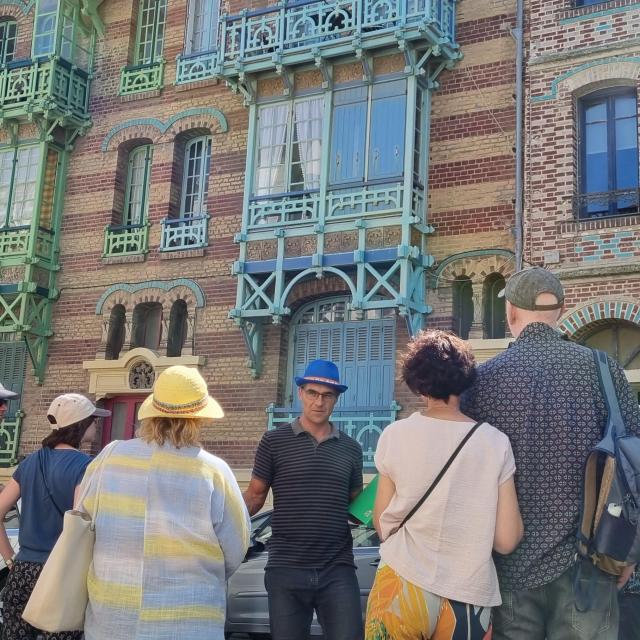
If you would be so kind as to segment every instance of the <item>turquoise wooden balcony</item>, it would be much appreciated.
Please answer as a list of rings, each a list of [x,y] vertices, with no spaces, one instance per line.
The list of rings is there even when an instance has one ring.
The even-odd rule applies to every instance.
[[[57,111],[60,115],[67,116],[71,115],[80,120],[88,120],[89,81],[89,74],[60,58],[15,61],[0,68],[0,119],[25,117],[32,113]]]
[[[146,222],[141,224],[114,226],[107,226],[105,230],[105,235],[103,257],[113,257],[144,254],[148,253],[148,231],[150,223]]]
[[[161,221],[162,229],[160,251],[171,251],[186,250],[200,248],[207,246],[208,242],[207,232],[209,215],[205,214],[200,215],[180,218],[167,218]]]
[[[0,421],[0,467],[6,467],[11,466],[17,463],[18,448],[20,437],[21,426],[24,414],[23,410],[18,410],[15,416],[8,416],[2,421]]]
[[[8,264],[22,262],[25,258],[31,254],[30,248],[31,230],[31,225],[26,225],[15,227],[4,227],[0,228],[0,259],[4,264]],[[53,231],[40,227],[37,231],[35,242],[34,253],[35,256],[49,262],[53,262],[54,239],[54,235]]]
[[[218,63],[218,54],[216,49],[212,51],[181,55],[177,57],[176,84],[181,84],[203,80],[215,77]]]
[[[238,15],[221,17],[220,32],[219,72],[222,76],[234,77],[243,72],[256,72],[268,70],[280,65],[303,63],[318,57],[332,57],[348,54],[358,50],[397,45],[399,41],[422,40],[429,46],[440,46],[440,55],[455,57],[455,0],[303,0],[299,2],[280,3],[264,9],[243,12]]]
[[[160,89],[162,87],[165,62],[163,59],[158,61],[147,64],[129,66],[122,68],[121,72],[119,93],[122,96]]]
[[[319,190],[256,197],[250,198],[247,215],[247,230],[257,230],[284,225],[288,226],[323,221],[327,222],[374,216],[402,216],[404,211],[420,219],[424,218],[424,190],[416,185],[413,189],[412,198],[405,198],[404,184],[399,182],[391,184],[361,184],[331,189],[325,199],[321,198]]]
[[[363,453],[363,464],[366,470],[374,470],[374,456],[379,438],[384,428],[397,419],[398,412],[403,408],[394,400],[389,407],[378,407],[336,408],[330,419],[339,429],[354,439],[361,445]],[[266,410],[268,417],[268,430],[275,429],[278,425],[289,423],[299,416],[300,411],[292,407],[277,407],[271,403]]]

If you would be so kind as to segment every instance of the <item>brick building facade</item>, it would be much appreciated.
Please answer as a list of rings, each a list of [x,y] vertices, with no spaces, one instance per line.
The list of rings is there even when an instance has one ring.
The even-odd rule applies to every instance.
[[[15,19],[18,36],[12,58],[2,69],[2,152],[15,154],[37,141],[42,159],[51,143],[67,164],[54,175],[43,159],[33,180],[15,170],[7,188],[12,199],[24,201],[25,183],[37,194],[32,216],[16,221],[8,215],[0,229],[0,323],[3,376],[23,392],[4,428],[4,464],[34,449],[48,429],[44,413],[53,396],[73,388],[98,399],[115,411],[95,445],[134,433],[136,408],[160,370],[176,362],[199,367],[227,415],[204,433],[205,445],[239,470],[249,468],[261,433],[296,410],[292,378],[314,356],[336,359],[351,390],[343,399],[337,421],[362,442],[368,466],[381,428],[396,416],[411,411],[417,403],[396,380],[396,362],[409,336],[424,326],[452,328],[473,341],[481,359],[506,346],[504,309],[497,293],[516,266],[516,83],[516,0],[467,0],[304,3],[223,2],[220,18],[214,3],[197,0],[110,0],[99,5],[92,0],[16,0],[0,4],[2,20]],[[640,251],[632,214],[582,220],[574,214],[576,141],[570,137],[575,88],[601,81],[605,70],[627,88],[637,79],[620,25],[638,20],[632,3],[616,0],[591,29],[622,58],[618,63],[597,44],[582,57],[562,23],[597,8],[572,9],[559,0],[531,3],[526,91],[525,262],[560,269],[569,291],[566,331],[597,341],[587,326],[592,318],[611,334],[606,318],[622,320],[621,342],[640,320],[634,301],[633,256]],[[36,46],[51,15],[57,16],[46,60],[69,69],[64,27],[70,19],[91,42],[90,72],[74,84],[54,85],[38,110],[22,76],[41,72]],[[38,238],[50,189],[57,193],[47,237],[54,238],[48,259],[35,239],[21,246],[16,237]],[[87,89],[86,103],[75,106],[78,82]],[[603,272],[591,256],[603,254],[610,264]],[[554,37],[571,49],[564,61]],[[584,66],[600,54],[607,64]]]

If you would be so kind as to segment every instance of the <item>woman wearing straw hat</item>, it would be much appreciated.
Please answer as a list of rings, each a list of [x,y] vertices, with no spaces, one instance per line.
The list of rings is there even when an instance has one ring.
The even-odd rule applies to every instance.
[[[75,492],[82,479],[91,458],[78,450],[82,441],[92,441],[94,431],[93,426],[96,418],[110,415],[109,411],[96,408],[90,400],[81,394],[69,393],[57,397],[50,405],[47,416],[52,430],[42,441],[42,448],[28,456],[22,461],[0,495],[0,523],[11,508],[21,499],[21,518],[19,536],[20,549],[15,558],[5,529],[0,526],[0,552],[10,570],[3,596],[3,640],[27,639],[32,640],[42,636],[47,640],[79,640],[83,634],[77,630],[55,633],[41,633],[22,619],[21,615],[44,565],[63,528],[63,513],[73,506]],[[0,402],[18,396],[0,386]]]
[[[88,468],[81,490],[80,508],[90,514],[97,525],[93,561],[88,578],[89,603],[86,612],[84,633],[86,640],[185,639],[223,639],[226,602],[226,581],[243,560],[248,546],[250,522],[236,479],[225,462],[202,449],[197,442],[202,427],[224,416],[221,407],[208,393],[206,384],[196,369],[173,365],[160,374],[150,395],[138,411],[141,425],[136,439],[111,443]]]

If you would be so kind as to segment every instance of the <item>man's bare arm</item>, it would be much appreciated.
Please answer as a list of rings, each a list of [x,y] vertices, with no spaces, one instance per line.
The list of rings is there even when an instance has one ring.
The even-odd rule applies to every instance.
[[[246,491],[243,494],[244,501],[251,516],[255,515],[263,506],[267,497],[270,487],[265,481],[253,475]]]

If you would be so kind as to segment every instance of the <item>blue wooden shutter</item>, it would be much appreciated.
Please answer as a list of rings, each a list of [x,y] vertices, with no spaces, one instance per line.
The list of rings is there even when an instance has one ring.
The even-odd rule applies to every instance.
[[[329,180],[331,184],[344,184],[354,182],[360,182],[364,180],[365,161],[365,144],[367,111],[366,90],[365,86],[351,89],[335,92],[332,125],[332,132]]]
[[[5,341],[0,343],[0,382],[8,389],[17,393],[21,394],[22,392],[26,368],[26,359],[27,355],[25,341]],[[20,397],[9,402],[7,417],[13,417],[20,407]]]
[[[406,81],[400,81],[380,84],[374,87],[371,111],[371,125],[368,158],[368,180],[402,177],[404,162],[404,148],[406,105]]]

